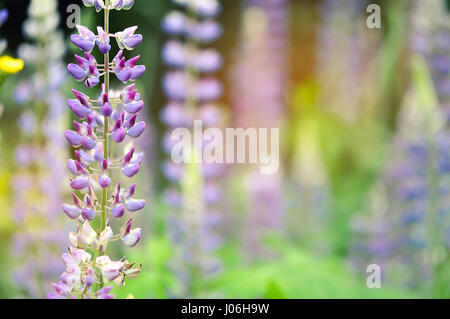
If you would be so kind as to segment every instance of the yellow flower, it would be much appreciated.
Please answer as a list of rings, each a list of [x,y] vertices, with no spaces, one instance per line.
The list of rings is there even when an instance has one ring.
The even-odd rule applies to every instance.
[[[9,56],[5,55],[5,56],[0,57],[0,71],[7,73],[13,74],[18,72],[22,70],[24,65],[24,62],[20,59],[15,59]]]

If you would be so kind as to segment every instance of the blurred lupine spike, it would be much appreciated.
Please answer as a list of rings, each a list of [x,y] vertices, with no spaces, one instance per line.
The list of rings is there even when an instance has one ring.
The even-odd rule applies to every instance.
[[[221,111],[213,102],[222,95],[222,84],[211,75],[222,66],[222,58],[216,50],[204,48],[222,34],[222,27],[213,19],[221,10],[220,2],[216,0],[207,0],[203,1],[189,0],[182,1],[172,0],[180,6],[179,10],[170,12],[163,20],[161,26],[163,30],[174,38],[168,40],[162,50],[163,61],[172,69],[166,73],[162,81],[164,92],[169,101],[161,113],[161,117],[168,128],[167,137],[172,130],[180,126],[191,129],[195,118],[202,119],[202,109],[207,105],[216,110],[220,120]],[[182,164],[175,164],[168,160],[163,166],[162,172],[171,183],[166,196],[169,204],[177,208],[181,212],[179,219],[183,221],[183,226],[176,230],[178,243],[182,248],[182,255],[176,263],[187,267],[178,267],[177,270],[183,283],[183,296],[195,297],[196,292],[192,289],[192,285],[202,285],[200,278],[193,273],[201,274],[201,277],[210,275],[217,264],[216,260],[208,250],[203,248],[209,243],[213,242],[215,237],[211,228],[204,222],[211,210],[216,210],[219,205],[218,201],[206,201],[203,195],[207,193],[207,188],[214,187],[220,191],[216,184],[221,182],[216,178],[211,178],[203,174],[200,165],[190,168]],[[141,123],[136,123],[127,132],[129,136],[133,136],[139,132]],[[193,180],[200,180],[201,182],[191,185],[186,182],[189,177]],[[172,150],[168,146],[165,150],[169,155]],[[172,201],[174,197],[182,200]],[[220,177],[220,173],[211,175]],[[200,280],[193,284],[192,280]],[[220,125],[219,121],[213,125]]]
[[[65,137],[73,147],[77,148],[75,152],[76,160],[68,160],[67,165],[74,177],[70,181],[70,185],[75,191],[73,195],[74,205],[63,204],[63,211],[69,217],[83,223],[77,231],[69,234],[70,243],[69,254],[63,254],[66,270],[61,277],[61,281],[53,285],[56,293],[49,293],[48,298],[89,298],[110,299],[113,286],[102,287],[108,282],[113,282],[117,285],[123,285],[126,277],[135,278],[141,267],[134,267],[135,263],[129,263],[123,258],[118,261],[112,261],[106,253],[108,242],[113,239],[114,234],[109,222],[110,216],[119,219],[125,215],[125,209],[129,212],[135,212],[144,208],[147,201],[133,198],[136,184],[132,184],[126,192],[120,188],[120,180],[112,183],[114,176],[113,171],[120,169],[125,176],[130,178],[136,175],[140,169],[141,156],[138,160],[134,160],[135,147],[128,148],[123,158],[114,158],[110,142],[121,143],[127,138],[137,138],[145,128],[145,121],[135,124],[136,118],[145,105],[133,84],[126,87],[120,95],[111,90],[109,78],[111,73],[115,73],[120,81],[124,83],[138,78],[145,72],[145,66],[136,64],[139,56],[126,60],[123,49],[130,50],[136,47],[142,40],[142,36],[134,33],[137,27],[130,27],[115,35],[120,49],[119,53],[110,61],[109,53],[111,49],[109,28],[108,24],[97,27],[97,35],[84,26],[77,26],[79,34],[71,35],[72,42],[84,52],[85,58],[75,55],[76,63],[68,64],[68,71],[77,81],[83,81],[87,88],[95,87],[102,80],[100,97],[93,99],[81,92],[73,90],[76,99],[68,100],[67,104],[80,120],[87,119],[83,122],[74,121],[74,130],[66,130]],[[102,10],[108,23],[110,9],[130,9],[134,2],[129,0],[82,0],[87,7],[93,6],[98,12]],[[134,247],[141,239],[141,227],[117,235],[127,247]],[[96,45],[104,57],[103,64],[99,64],[90,52]],[[90,224],[98,218],[100,227],[97,232]],[[78,197],[79,193],[84,194],[82,202]]]
[[[63,269],[57,252],[68,246],[67,237],[64,233],[64,227],[68,220],[65,215],[71,218],[78,218],[81,214],[81,202],[74,196],[72,205],[64,205],[61,212],[62,199],[68,188],[61,186],[68,180],[65,165],[77,176],[85,173],[84,169],[74,162],[66,162],[67,156],[63,134],[68,117],[60,110],[64,108],[64,99],[61,93],[61,88],[64,84],[66,76],[62,60],[65,53],[63,38],[56,23],[59,19],[56,0],[30,0],[28,7],[28,16],[24,22],[22,30],[28,42],[19,45],[18,55],[25,63],[24,77],[20,81],[15,91],[14,97],[17,103],[23,106],[17,109],[23,111],[19,119],[17,136],[19,144],[16,150],[16,158],[19,164],[14,170],[14,176],[11,181],[14,196],[13,217],[14,227],[18,230],[12,239],[11,251],[15,257],[14,264],[14,279],[21,293],[19,297],[42,298],[42,294],[52,281],[56,280]],[[7,11],[0,10],[0,26],[7,16]],[[76,112],[83,112],[77,103],[68,102]],[[0,40],[0,55],[4,48]],[[0,79],[3,71],[0,61]],[[65,280],[71,279],[65,275]]]

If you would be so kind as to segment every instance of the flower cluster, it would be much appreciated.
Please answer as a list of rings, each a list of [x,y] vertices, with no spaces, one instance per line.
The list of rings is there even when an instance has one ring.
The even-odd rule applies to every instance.
[[[413,50],[411,70],[417,75],[420,71],[422,77],[430,76],[429,83],[434,79],[434,87],[426,87],[418,81],[413,81],[400,111],[398,132],[393,143],[391,153],[391,161],[386,164],[381,178],[372,192],[367,210],[369,214],[358,216],[354,223],[355,240],[352,246],[356,262],[367,264],[369,260],[383,265],[387,279],[391,282],[396,279],[395,274],[402,273],[401,284],[418,287],[428,282],[436,297],[441,297],[449,283],[444,271],[450,249],[450,228],[448,222],[449,218],[450,192],[448,187],[450,179],[449,117],[444,115],[448,110],[448,92],[443,84],[448,78],[448,41],[442,41],[440,16],[435,12],[442,12],[437,1],[431,5],[417,2],[413,18],[411,46]],[[427,94],[436,95],[436,102],[430,105],[418,97],[416,92],[421,90],[436,90]],[[422,24],[423,16],[433,17],[433,23]]]
[[[71,37],[72,42],[84,52],[84,57],[76,55],[76,62],[68,65],[68,71],[77,81],[83,81],[87,88],[95,87],[103,76],[99,97],[93,98],[77,90],[73,90],[74,99],[69,99],[67,105],[81,121],[74,121],[74,129],[65,131],[65,137],[75,149],[75,158],[67,160],[67,165],[73,176],[70,181],[73,203],[63,205],[63,211],[70,218],[79,221],[78,231],[69,234],[71,246],[68,253],[63,255],[66,270],[61,276],[61,280],[54,285],[56,293],[49,293],[48,298],[113,298],[110,293],[112,286],[103,286],[112,281],[118,285],[123,285],[126,277],[133,278],[137,276],[141,266],[122,259],[114,261],[105,253],[109,242],[120,240],[127,246],[134,247],[141,239],[141,228],[132,228],[133,217],[129,218],[115,235],[110,223],[111,219],[120,220],[127,214],[143,210],[146,200],[134,198],[136,185],[124,186],[120,179],[120,174],[130,179],[139,172],[144,153],[136,151],[133,141],[142,134],[146,126],[144,121],[138,121],[138,115],[144,105],[143,101],[133,81],[144,73],[146,67],[136,64],[139,56],[126,60],[124,50],[133,50],[142,40],[142,36],[134,33],[138,27],[131,27],[114,34],[109,33],[109,10],[130,9],[134,1],[83,1],[86,6],[94,6],[97,11],[104,10],[105,26],[97,28],[97,36],[84,26],[77,26],[78,34]],[[110,90],[110,73],[114,73],[121,82],[129,84],[120,91]],[[109,55],[111,48],[110,37],[115,37],[120,50],[111,61]],[[104,57],[103,63],[99,64],[90,52],[96,45]],[[92,223],[100,218],[100,228],[95,230]],[[125,143],[123,148],[117,147]]]
[[[267,1],[261,0],[246,0],[242,17],[239,44],[235,53],[236,61],[230,73],[232,86],[231,91],[234,114],[239,114],[232,119],[237,127],[279,127],[281,115],[284,109],[284,93],[287,74],[286,62],[287,58],[287,43],[288,43],[285,17],[288,9],[286,0]],[[277,229],[282,225],[283,211],[282,185],[280,174],[262,176],[259,171],[246,169],[240,173],[246,178],[245,189],[251,199],[248,216],[245,227],[245,243],[248,253],[252,255],[266,253],[260,241],[268,229]]]
[[[63,194],[62,181],[66,176],[64,172],[64,164],[66,156],[64,139],[60,137],[65,128],[64,101],[60,91],[65,79],[65,71],[61,61],[64,54],[63,36],[57,29],[58,17],[56,0],[32,0],[28,9],[28,18],[24,23],[24,35],[30,42],[19,45],[19,55],[26,63],[25,74],[26,78],[20,81],[15,92],[15,100],[21,105],[22,113],[19,118],[20,142],[16,150],[16,161],[17,165],[12,181],[14,195],[13,218],[17,231],[13,237],[12,250],[15,260],[15,270],[14,277],[26,295],[32,297],[42,297],[43,292],[62,270],[59,260],[59,251],[67,246],[67,240],[63,234],[64,219],[59,218]],[[40,204],[35,204],[38,197]]]
[[[182,10],[170,11],[162,21],[162,29],[171,36],[162,49],[163,60],[169,69],[163,79],[164,91],[169,101],[160,114],[162,121],[168,128],[163,144],[164,151],[170,154],[174,141],[170,139],[172,130],[178,127],[192,128],[194,119],[202,120],[202,124],[207,127],[220,125],[222,113],[215,102],[222,94],[222,85],[212,74],[222,66],[222,56],[215,50],[205,46],[216,39],[223,33],[221,27],[214,19],[221,11],[220,3],[216,0],[191,0],[185,1],[173,0]],[[190,167],[167,160],[162,168],[164,174],[171,183],[171,187],[165,192],[169,205],[180,209],[181,216],[173,220],[174,237],[182,246],[184,260],[180,263],[189,265],[183,269],[178,269],[181,278],[184,278],[185,290],[182,294],[193,296],[197,293],[194,287],[198,284],[192,270],[203,275],[212,274],[217,268],[217,261],[207,253],[215,248],[220,240],[212,231],[212,227],[216,226],[220,217],[218,205],[222,196],[218,180],[225,170],[218,164],[202,164],[200,168]]]

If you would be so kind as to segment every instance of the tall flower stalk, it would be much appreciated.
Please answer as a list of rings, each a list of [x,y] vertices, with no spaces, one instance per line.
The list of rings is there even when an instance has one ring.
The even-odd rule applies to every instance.
[[[137,277],[141,266],[124,258],[114,261],[106,254],[107,244],[120,239],[126,246],[133,247],[139,242],[141,235],[141,228],[132,228],[133,214],[144,208],[146,201],[134,198],[136,183],[124,187],[124,181],[120,179],[120,174],[130,179],[139,172],[144,153],[136,151],[133,141],[141,135],[145,128],[145,121],[137,121],[138,113],[142,110],[144,103],[133,82],[117,92],[110,89],[110,75],[114,73],[118,80],[124,84],[137,79],[145,72],[145,66],[137,64],[139,56],[128,59],[124,58],[124,50],[131,50],[141,43],[143,35],[135,34],[137,27],[129,27],[120,32],[110,33],[109,16],[111,10],[128,10],[134,5],[134,0],[82,0],[87,7],[94,6],[97,12],[104,11],[104,26],[97,26],[97,35],[85,26],[77,25],[78,33],[71,36],[71,41],[84,52],[84,57],[75,55],[76,63],[69,64],[67,68],[70,74],[88,88],[96,87],[102,79],[100,96],[93,98],[74,89],[75,99],[68,100],[68,106],[82,122],[74,121],[74,130],[65,131],[65,137],[75,149],[75,159],[68,160],[67,164],[70,171],[74,176],[71,180],[73,204],[63,204],[63,211],[69,218],[77,220],[79,224],[77,231],[69,234],[70,245],[68,253],[63,254],[63,259],[66,269],[59,282],[53,285],[56,292],[47,294],[49,298],[113,298],[111,292],[113,285],[104,286],[112,282],[118,285],[123,285],[126,277]],[[115,38],[120,49],[114,58],[110,59],[110,38]],[[118,231],[113,231],[112,220],[122,220],[127,211],[130,216]],[[103,56],[103,63],[99,63],[91,53],[96,45]],[[128,142],[123,148],[119,146]]]
[[[23,110],[18,123],[22,140],[16,150],[16,161],[17,165],[12,182],[14,193],[13,219],[17,230],[13,239],[12,252],[15,257],[15,268],[14,277],[25,295],[32,297],[44,296],[50,282],[56,278],[62,269],[59,263],[59,251],[68,245],[61,228],[63,221],[58,217],[62,200],[62,180],[65,176],[64,171],[64,163],[66,156],[64,140],[61,136],[64,131],[66,117],[64,117],[64,99],[59,91],[65,79],[64,67],[61,60],[64,53],[63,35],[57,30],[59,19],[57,12],[57,2],[53,0],[32,0],[28,9],[29,18],[24,22],[23,29],[25,37],[33,42],[22,44],[19,48],[19,55],[26,63],[27,80],[21,80],[15,93],[15,100],[22,105]]]
[[[438,0],[426,2],[416,1],[412,7],[411,61],[412,81],[411,87],[407,92],[399,116],[399,127],[392,146],[391,156],[392,160],[386,166],[369,202],[368,215],[359,217],[354,224],[357,235],[353,248],[365,264],[368,259],[382,265],[388,281],[397,282],[414,288],[427,289],[432,296],[444,298],[449,296],[447,271],[449,263],[450,234],[448,206],[450,195],[448,187],[450,178],[449,118],[446,114],[448,102],[448,91],[444,90],[449,71],[448,46],[448,36],[442,37],[441,31],[447,27],[444,4]]]
[[[281,117],[285,108],[284,97],[287,74],[286,66],[287,58],[287,31],[286,20],[289,2],[285,0],[268,1],[264,0],[246,0],[244,4],[240,33],[240,42],[235,56],[236,62],[231,72],[233,111],[233,123],[239,127],[276,128],[281,124]],[[245,172],[239,172],[245,176],[245,190],[248,194],[249,199],[245,227],[243,231],[246,248],[249,255],[265,254],[261,239],[268,231],[282,228],[284,209],[282,194],[282,174],[262,175],[257,168],[246,168]]]
[[[162,121],[169,127],[164,142],[164,150],[170,154],[173,143],[171,136],[172,130],[179,127],[193,129],[195,119],[201,120],[204,127],[219,126],[221,119],[221,112],[215,102],[223,92],[220,82],[211,75],[222,66],[222,58],[217,51],[206,46],[221,36],[222,29],[214,19],[222,10],[218,0],[173,0],[182,9],[170,12],[162,22],[162,27],[171,37],[164,46],[162,54],[164,61],[170,68],[163,80],[163,86],[169,101],[161,113]],[[183,284],[181,295],[194,297],[201,293],[203,278],[215,272],[218,264],[211,253],[219,241],[213,229],[219,219],[218,207],[221,197],[221,190],[219,186],[219,177],[224,173],[220,164],[176,164],[168,159],[163,165],[163,173],[172,184],[166,193],[169,204],[177,208],[179,215],[173,220],[175,240],[180,244],[183,258],[177,264],[185,266],[176,268]],[[202,154],[189,154],[194,158]],[[205,146],[203,141],[200,149]]]

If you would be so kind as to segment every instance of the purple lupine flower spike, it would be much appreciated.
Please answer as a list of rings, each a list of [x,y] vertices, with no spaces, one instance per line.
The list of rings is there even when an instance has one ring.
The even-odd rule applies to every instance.
[[[163,146],[165,152],[170,154],[174,143],[170,138],[172,130],[178,127],[192,128],[194,119],[203,119],[204,115],[216,115],[220,118],[220,111],[215,112],[202,112],[207,106],[211,107],[213,103],[222,93],[222,84],[211,75],[220,68],[223,62],[219,53],[213,49],[205,48],[205,45],[218,38],[222,32],[222,28],[213,18],[222,10],[218,0],[172,0],[181,8],[166,15],[161,24],[162,29],[173,38],[168,40],[161,51],[164,62],[171,68],[163,77],[162,84],[166,96],[169,100],[160,115],[162,121],[169,127]],[[220,198],[218,188],[206,174],[197,177],[205,183],[206,190],[185,187],[181,181],[185,171],[184,165],[166,161],[162,166],[162,172],[172,185],[166,190],[166,197],[169,204],[178,209],[185,227],[177,227],[174,232],[182,249],[184,257],[191,267],[176,269],[186,281],[194,280],[195,276],[193,269],[198,273],[207,276],[217,269],[217,261],[206,251],[218,241],[205,221],[213,209],[213,205],[217,207]],[[139,136],[145,123],[136,123],[132,122],[127,132],[129,136]],[[191,295],[190,287],[186,285],[184,295]],[[130,201],[128,206],[134,206],[139,203]],[[209,118],[205,116],[211,122],[217,118],[213,116]],[[189,197],[189,204],[184,200]],[[216,177],[220,174],[210,174]],[[199,175],[203,170],[199,169]]]
[[[125,94],[116,93],[109,88],[109,78],[112,72],[124,83],[141,76],[146,67],[136,64],[138,57],[126,60],[123,49],[130,50],[137,46],[142,40],[142,36],[134,33],[137,27],[130,27],[115,35],[121,50],[110,62],[109,55],[111,49],[109,28],[107,24],[97,27],[97,35],[83,26],[76,26],[80,34],[71,36],[72,42],[85,52],[85,57],[75,55],[76,63],[69,64],[68,71],[77,81],[84,81],[86,88],[93,88],[103,80],[100,97],[93,99],[84,93],[73,90],[76,99],[67,100],[68,106],[82,122],[74,121],[74,129],[65,131],[65,137],[75,149],[75,159],[67,161],[67,166],[74,177],[70,181],[71,188],[82,195],[82,201],[73,193],[73,205],[63,204],[63,211],[68,217],[82,222],[75,232],[69,234],[70,245],[69,252],[62,256],[67,270],[61,276],[61,281],[53,285],[56,292],[47,294],[49,298],[87,298],[110,299],[114,297],[111,293],[113,286],[102,286],[107,283],[112,282],[119,286],[124,284],[126,277],[133,278],[140,272],[140,266],[122,259],[114,261],[106,254],[107,244],[114,237],[114,232],[109,223],[109,218],[121,219],[127,210],[133,212],[143,209],[145,205],[145,200],[133,198],[135,185],[121,190],[119,179],[113,183],[116,175],[111,172],[120,169],[126,177],[132,177],[138,173],[142,159],[142,152],[135,156],[135,147],[125,148],[123,158],[114,158],[114,154],[111,150],[111,141],[118,144],[127,139],[132,143],[130,136],[136,137],[141,134],[145,124],[136,123],[136,118],[145,106],[133,84],[125,88]],[[92,6],[99,12],[104,9],[105,21],[109,21],[108,16],[110,10],[130,9],[135,1],[129,0],[82,0],[87,7]],[[134,247],[141,239],[141,228],[130,229],[124,225],[114,238],[119,239],[128,247]],[[103,56],[103,63],[99,64],[90,52],[96,45]],[[98,232],[91,226],[91,221],[101,226]]]

